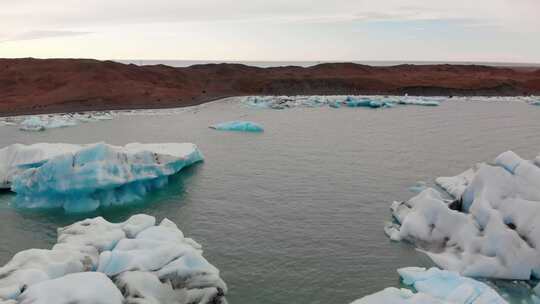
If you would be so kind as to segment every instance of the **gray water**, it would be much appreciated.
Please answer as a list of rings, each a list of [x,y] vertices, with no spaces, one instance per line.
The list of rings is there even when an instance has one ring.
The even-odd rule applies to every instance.
[[[48,248],[55,243],[56,228],[91,215],[102,215],[110,220],[123,220],[135,213],[145,213],[175,221],[185,234],[203,245],[207,259],[219,268],[229,287],[228,301],[233,304],[274,303],[348,303],[363,296],[400,283],[396,271],[398,267],[432,265],[428,258],[408,244],[388,241],[383,232],[384,223],[390,220],[389,206],[392,201],[407,199],[413,195],[406,189],[420,179],[431,183],[435,177],[458,174],[477,162],[492,159],[501,152],[511,149],[527,159],[538,155],[540,144],[540,108],[517,102],[460,102],[448,101],[437,107],[405,106],[382,110],[341,108],[294,109],[281,111],[248,109],[232,102],[219,102],[169,115],[120,116],[113,120],[36,133],[23,132],[8,126],[0,127],[0,147],[15,143],[55,142],[86,143],[101,141],[119,145],[131,142],[194,142],[205,153],[206,161],[175,176],[167,187],[152,194],[141,204],[128,209],[110,209],[85,216],[66,216],[59,212],[26,212],[14,210],[9,205],[11,194],[0,194],[0,264],[4,264],[18,251],[29,248]],[[267,130],[262,134],[229,133],[210,130],[207,125],[233,119],[252,120],[263,124]],[[514,300],[520,301],[521,291],[514,291]]]

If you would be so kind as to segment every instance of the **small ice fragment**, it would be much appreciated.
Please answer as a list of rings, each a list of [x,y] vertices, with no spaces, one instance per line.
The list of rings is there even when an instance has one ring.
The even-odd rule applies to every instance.
[[[210,126],[210,128],[217,130],[226,131],[230,131],[251,132],[263,132],[264,130],[263,126],[259,124],[253,122],[247,121],[228,121],[230,122],[225,122],[217,124]]]

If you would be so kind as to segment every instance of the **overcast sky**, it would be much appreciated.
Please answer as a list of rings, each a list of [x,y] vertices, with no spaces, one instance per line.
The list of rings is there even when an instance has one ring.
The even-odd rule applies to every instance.
[[[104,59],[174,59],[197,60],[400,60],[471,61],[540,62],[540,0],[292,0],[39,0],[0,0],[0,57],[80,57]]]

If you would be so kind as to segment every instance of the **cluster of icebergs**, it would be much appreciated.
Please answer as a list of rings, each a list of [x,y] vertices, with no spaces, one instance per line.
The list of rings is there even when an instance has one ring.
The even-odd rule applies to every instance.
[[[524,102],[531,105],[540,105],[540,97],[536,96],[500,97],[453,97],[437,96],[431,97],[409,96],[379,96],[376,95],[372,96],[252,96],[241,98],[241,102],[251,108],[270,109],[280,110],[300,107],[304,108],[323,107],[330,107],[334,108],[347,107],[388,108],[394,107],[400,105],[437,106],[446,101],[475,101],[504,102],[513,101]]]
[[[477,282],[460,276],[483,278],[535,281],[540,278],[540,156],[531,161],[523,159],[513,152],[509,151],[499,155],[492,163],[482,163],[454,177],[441,177],[436,179],[436,183],[445,190],[451,199],[447,199],[444,194],[433,188],[420,189],[420,193],[407,201],[393,203],[391,209],[395,222],[385,226],[385,233],[394,241],[407,241],[416,245],[418,249],[428,255],[434,263],[446,270],[413,271],[416,277],[430,277],[429,281],[411,279],[410,270],[399,270],[405,284],[411,285],[420,293],[414,294],[409,291],[389,289],[354,303],[502,303],[494,298],[491,291],[486,295],[477,291],[486,289]],[[540,303],[540,284],[532,292],[530,303]],[[475,301],[470,301],[470,291],[475,291]],[[438,300],[428,300],[433,296]]]
[[[58,144],[39,143],[31,145],[14,144],[0,150],[0,188],[9,189],[16,193],[15,206],[22,208],[62,208],[67,212],[89,212],[101,207],[120,206],[140,200],[148,191],[164,186],[168,181],[169,176],[192,164],[203,160],[202,154],[195,144],[187,143],[144,144],[132,143],[122,147],[100,143],[88,145]]]
[[[220,276],[219,270],[208,262],[202,255],[202,247],[192,239],[186,238],[173,222],[165,219],[157,226],[155,217],[139,214],[131,217],[123,223],[111,223],[100,217],[84,220],[63,228],[59,228],[57,242],[51,250],[39,249],[30,249],[19,252],[5,265],[0,268],[0,304],[69,304],[73,303],[88,304],[122,304],[126,303],[153,304],[225,304],[226,285]]]
[[[402,96],[250,96],[243,99],[242,103],[252,108],[273,109],[278,110],[301,107],[331,107],[333,108],[348,107],[386,108],[393,107],[397,105],[409,105],[432,106],[438,106],[444,98],[438,97],[431,98]]]
[[[112,120],[116,115],[112,112],[90,112],[86,113],[77,113],[57,114],[39,115],[15,117],[6,117],[1,120],[2,124],[7,125],[14,125],[18,126],[20,130],[27,131],[43,131],[47,129],[61,128],[66,127],[74,126],[80,123],[101,121],[106,120]]]

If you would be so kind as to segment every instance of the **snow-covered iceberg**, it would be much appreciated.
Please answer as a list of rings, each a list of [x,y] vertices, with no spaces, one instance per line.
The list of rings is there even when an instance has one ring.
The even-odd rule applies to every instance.
[[[29,146],[15,145],[0,150],[0,159],[4,165],[0,169],[0,180],[4,187],[9,186],[12,191],[16,193],[15,206],[21,208],[63,208],[68,212],[87,212],[103,207],[124,205],[141,199],[147,192],[165,185],[168,181],[168,177],[178,172],[185,167],[203,160],[202,154],[194,144],[186,143],[146,144],[132,143],[122,147],[114,146],[103,143],[82,146],[63,144],[38,144]]]
[[[225,131],[229,131],[252,132],[264,132],[264,130],[263,126],[254,122],[246,121],[228,121],[230,122],[225,122],[217,124],[216,124],[209,127],[216,130]]]
[[[201,246],[193,240],[184,236],[174,223],[165,218],[157,227],[155,217],[142,214],[130,217],[127,221],[119,223],[111,223],[100,217],[84,220],[58,230],[57,244],[50,250],[30,249],[17,253],[7,264],[0,268],[0,303],[17,303],[62,304],[77,303],[100,304],[142,303],[155,304],[188,304],[225,303],[226,285],[220,277],[219,270],[208,262],[202,255]]]
[[[500,304],[507,303],[497,292],[487,285],[473,279],[464,277],[454,272],[442,270],[435,268],[428,269],[415,267],[408,267],[397,270],[404,284],[413,288],[416,292],[407,289],[387,288],[380,292],[367,296],[352,303],[353,304],[376,304],[380,303],[391,304],[412,303],[425,304],[429,303],[438,304]]]
[[[465,276],[510,279],[527,280],[540,277],[540,167],[540,157],[533,161],[524,160],[513,152],[509,151],[498,156],[492,164],[483,163],[455,177],[438,178],[437,182],[453,196],[452,200],[446,199],[435,189],[429,188],[405,202],[394,202],[391,209],[396,222],[385,227],[386,234],[393,240],[407,240],[414,243],[442,268],[458,272]]]

